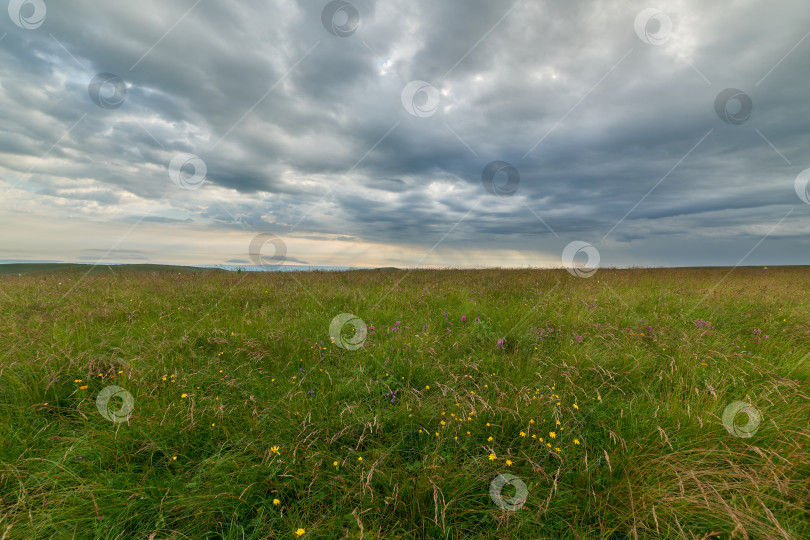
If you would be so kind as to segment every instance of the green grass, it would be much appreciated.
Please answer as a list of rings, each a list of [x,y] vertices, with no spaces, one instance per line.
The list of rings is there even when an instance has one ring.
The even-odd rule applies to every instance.
[[[117,271],[0,276],[0,538],[292,539],[301,527],[309,538],[810,538],[810,363],[810,270],[787,268],[601,270],[587,280],[561,270],[383,271],[244,274]],[[340,313],[353,313],[374,328],[361,348],[349,351],[330,342],[329,323]],[[499,508],[489,496],[490,482],[506,471],[522,479],[529,492],[524,506],[513,513]],[[748,402],[762,414],[759,428],[751,438],[734,437],[720,422],[725,407],[736,400]],[[133,395],[135,410],[127,422],[110,422],[97,410],[96,397],[108,385],[121,386]]]

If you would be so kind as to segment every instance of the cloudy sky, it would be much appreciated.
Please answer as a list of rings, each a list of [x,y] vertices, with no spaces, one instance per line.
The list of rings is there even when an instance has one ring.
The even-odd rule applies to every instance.
[[[309,0],[177,1],[11,0],[0,22],[0,259],[194,264],[243,263],[373,266],[558,266],[567,259],[605,266],[658,265],[807,264],[810,251],[810,99],[810,5],[805,0],[669,1],[657,5],[629,0],[582,2],[463,0]]]

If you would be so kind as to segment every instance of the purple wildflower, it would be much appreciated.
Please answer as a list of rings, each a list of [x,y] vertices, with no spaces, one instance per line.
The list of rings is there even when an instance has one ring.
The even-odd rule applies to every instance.
[[[578,335],[576,338],[577,342],[581,342],[583,341],[583,337]]]

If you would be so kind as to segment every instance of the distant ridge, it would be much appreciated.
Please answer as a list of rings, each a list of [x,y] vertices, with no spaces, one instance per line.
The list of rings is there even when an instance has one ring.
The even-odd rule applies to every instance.
[[[194,273],[207,272],[237,272],[241,271],[255,273],[282,271],[338,271],[361,270],[401,270],[393,267],[377,268],[340,267],[293,265],[272,265],[265,267],[254,265],[215,265],[187,266],[179,265],[114,263],[108,264],[46,262],[10,262],[0,264],[0,275],[71,272],[96,274],[101,273],[148,272]]]
[[[415,269],[392,267],[352,267],[330,266],[288,265],[269,265],[265,267],[254,265],[213,265],[191,266],[176,265],[115,263],[105,264],[53,262],[0,262],[0,275],[5,275],[41,273],[48,274],[65,272],[94,274],[103,273],[133,273],[137,272],[168,273],[237,272],[257,273],[274,272],[313,272],[368,271],[410,271]],[[599,269],[603,272],[610,270],[635,271],[641,270],[652,271],[662,271],[680,269],[725,269],[741,271],[765,270],[777,271],[781,269],[810,268],[808,265],[776,265],[766,266],[747,266],[659,267],[629,267],[625,268],[607,267]],[[466,268],[466,270],[530,270],[559,271],[563,268],[511,268],[485,267],[483,268]],[[465,268],[441,267],[419,268],[419,270],[465,270]]]
[[[70,272],[83,273],[88,272],[95,273],[150,272],[197,273],[201,272],[224,271],[220,269],[186,266],[151,264],[100,264],[96,265],[76,263],[2,263],[0,267],[0,275],[42,273]]]

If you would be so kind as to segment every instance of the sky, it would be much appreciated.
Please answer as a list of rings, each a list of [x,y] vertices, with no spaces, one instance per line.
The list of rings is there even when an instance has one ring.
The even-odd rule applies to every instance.
[[[10,0],[0,22],[0,259],[113,263],[502,267],[710,266],[807,264],[810,251],[810,5],[804,0],[670,1],[659,4],[622,0],[555,2],[539,0],[388,0],[98,1]]]

